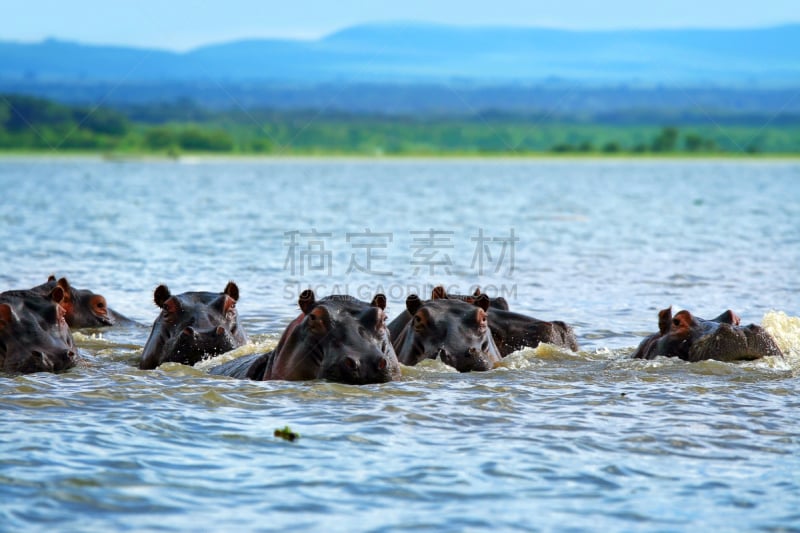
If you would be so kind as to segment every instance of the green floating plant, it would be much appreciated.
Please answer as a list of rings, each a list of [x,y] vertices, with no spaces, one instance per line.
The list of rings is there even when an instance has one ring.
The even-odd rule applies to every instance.
[[[276,429],[274,432],[274,436],[288,441],[293,442],[299,438],[300,434],[291,430],[288,425],[281,429]]]

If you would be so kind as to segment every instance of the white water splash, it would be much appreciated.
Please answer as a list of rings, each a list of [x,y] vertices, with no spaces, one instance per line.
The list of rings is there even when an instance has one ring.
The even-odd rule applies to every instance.
[[[800,317],[790,316],[781,311],[771,311],[766,313],[762,319],[761,325],[770,333],[783,353],[790,366],[795,369],[800,368]]]
[[[205,372],[210,369],[241,357],[258,353],[265,353],[274,349],[278,342],[279,338],[277,335],[266,335],[252,338],[250,342],[244,345],[219,356],[202,360],[194,365],[195,368]]]
[[[76,343],[91,342],[100,343],[107,342],[105,338],[102,333],[85,333],[78,331],[73,331],[72,334],[73,338]]]

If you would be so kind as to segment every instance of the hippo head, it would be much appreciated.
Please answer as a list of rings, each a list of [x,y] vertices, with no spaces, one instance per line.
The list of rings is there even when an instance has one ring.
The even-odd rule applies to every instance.
[[[475,305],[479,298],[488,296],[477,287],[473,293],[469,295],[463,295],[448,293],[443,286],[439,285],[432,289],[431,300],[449,299],[460,300]],[[399,313],[389,325],[390,336],[394,341],[402,336],[408,323],[412,320],[412,316],[407,309]],[[496,297],[494,298],[489,298],[489,308],[508,311],[509,307],[508,303],[504,297]]]
[[[88,290],[72,288],[67,279],[63,277],[56,281],[52,275],[48,282],[53,282],[64,290],[64,299],[61,304],[65,311],[65,318],[70,328],[85,328],[110,326],[114,325],[113,317],[109,311],[105,297]]]
[[[60,287],[55,287],[46,299],[32,292],[20,292],[12,296],[0,297],[0,369],[9,372],[27,373],[44,371],[57,372],[69,369],[76,364],[76,349],[65,318],[65,310],[58,304],[63,300],[64,292]]]
[[[745,326],[740,326],[740,318],[733,312],[729,310],[709,321],[692,315],[689,311],[683,310],[673,316],[671,307],[659,312],[659,333],[646,338],[639,347],[633,357],[649,359],[659,355],[678,358],[694,362],[709,359],[725,361],[751,360],[774,355],[783,356],[772,337],[762,327],[752,324]]]
[[[300,294],[299,303],[302,314],[290,324],[276,347],[272,361],[265,373],[264,379],[284,379],[288,380],[323,379],[349,384],[381,383],[390,381],[399,376],[399,365],[387,332],[385,311],[386,300],[383,294],[376,295],[370,304],[349,296],[333,295],[317,301],[312,290],[307,290]]]
[[[173,296],[165,285],[161,285],[154,290],[154,302],[162,310],[154,325],[144,349],[140,365],[140,369],[151,369],[165,362],[175,362],[192,365],[204,358],[221,354],[245,344],[248,340],[246,335],[239,325],[236,304],[239,298],[239,291],[235,282],[229,282],[222,293],[198,292],[188,292]]]
[[[487,311],[490,305],[489,298],[485,295],[478,296],[473,305],[458,299],[438,298],[423,302],[415,295],[410,295],[406,301],[406,308],[412,319],[395,341],[395,348],[402,364],[413,365],[426,358],[434,359],[438,357],[446,364],[462,372],[491,370],[501,358],[489,330]]]
[[[65,318],[69,327],[77,329],[84,328],[94,328],[114,325],[113,312],[108,309],[106,300],[102,295],[96,294],[89,290],[77,289],[71,286],[67,279],[63,277],[57,280],[54,275],[50,275],[46,283],[33,287],[32,291],[49,298],[50,293],[58,286],[62,289],[64,296],[60,304],[65,313]]]

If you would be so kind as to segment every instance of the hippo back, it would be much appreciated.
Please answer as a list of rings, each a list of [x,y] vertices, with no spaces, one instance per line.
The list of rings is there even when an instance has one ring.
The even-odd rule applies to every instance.
[[[224,364],[213,368],[208,373],[215,375],[226,376],[240,379],[261,380],[263,377],[268,363],[274,354],[274,350],[263,354],[253,354],[235,359]]]
[[[562,321],[544,321],[518,313],[497,309],[489,309],[489,326],[496,344],[503,356],[526,347],[535,348],[541,343],[547,343],[574,351],[579,349],[576,337],[571,327]]]

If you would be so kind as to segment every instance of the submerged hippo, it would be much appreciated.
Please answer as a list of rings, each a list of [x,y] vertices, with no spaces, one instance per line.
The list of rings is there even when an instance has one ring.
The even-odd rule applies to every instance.
[[[417,295],[410,295],[406,301],[406,309],[411,319],[393,342],[400,362],[407,365],[414,365],[424,359],[434,359],[439,358],[446,364],[455,368],[461,372],[490,370],[501,360],[501,356],[494,342],[489,328],[487,311],[490,305],[489,298],[485,295],[478,296],[473,305],[459,299],[438,298],[423,302]]]
[[[144,348],[139,367],[143,369],[152,369],[167,361],[193,365],[205,357],[215,356],[236,348],[248,342],[248,337],[239,325],[236,304],[239,298],[239,290],[236,284],[230,281],[222,293],[200,292],[188,292],[173,296],[165,284],[155,288],[154,297],[155,304],[163,310],[155,321],[149,338]]]
[[[488,316],[489,326],[496,344],[503,357],[526,347],[535,348],[541,343],[547,343],[574,351],[578,351],[579,347],[574,333],[571,327],[562,321],[545,321],[521,314],[499,309],[489,309]]]
[[[45,283],[30,289],[46,297],[57,285],[64,290],[64,298],[60,305],[64,308],[67,324],[74,329],[104,327],[132,323],[134,322],[108,307],[105,297],[85,289],[78,289],[71,286],[67,279],[63,277],[57,280],[52,274]]]
[[[761,327],[757,325],[740,326],[740,318],[729,309],[714,319],[706,320],[692,315],[689,311],[683,310],[673,316],[671,307],[658,312],[659,332],[644,339],[634,353],[633,358],[652,359],[657,356],[675,357],[692,362],[710,359],[729,362],[743,360],[752,360],[767,356],[783,356],[772,337]]]
[[[241,358],[212,369],[211,374],[258,380],[303,380],[322,379],[349,384],[363,384],[388,382],[399,377],[399,365],[386,328],[385,295],[377,294],[370,304],[346,295],[332,295],[317,301],[312,290],[305,290],[299,297],[300,315],[288,325],[274,350],[265,354],[257,354]]]
[[[56,286],[45,298],[33,291],[11,291],[0,294],[0,370],[13,373],[52,372],[64,371],[76,365],[77,358],[75,345],[65,318],[65,311],[59,304],[64,300],[64,290]]]
[[[476,288],[472,295],[460,295],[447,293],[443,286],[437,286],[432,289],[431,300],[442,299],[455,299],[464,301],[473,305],[482,294],[480,288]],[[405,308],[389,325],[389,331],[392,339],[396,339],[400,334],[411,319],[411,315]],[[505,298],[501,297],[489,297],[489,306],[494,309],[509,310],[509,305]]]

